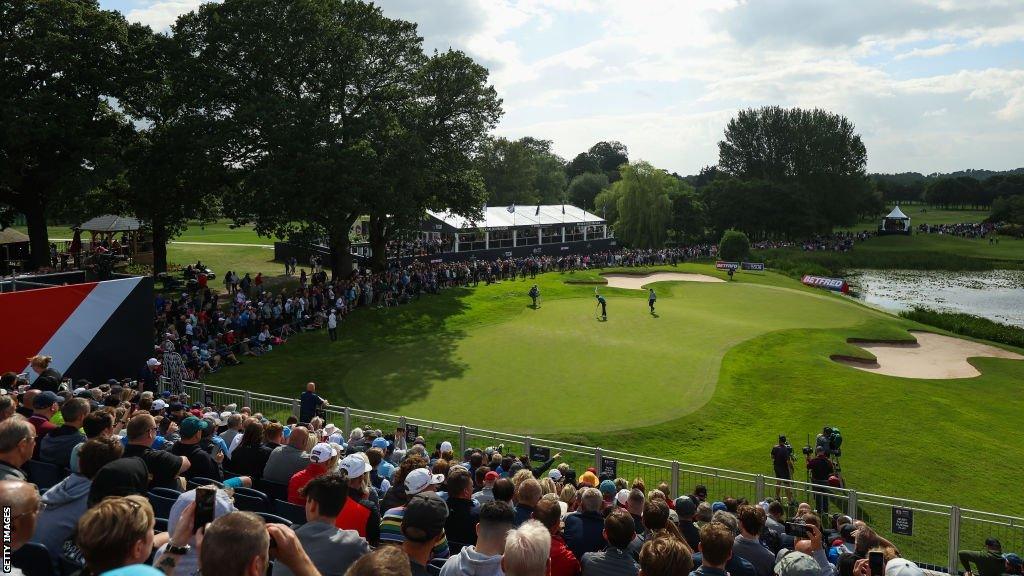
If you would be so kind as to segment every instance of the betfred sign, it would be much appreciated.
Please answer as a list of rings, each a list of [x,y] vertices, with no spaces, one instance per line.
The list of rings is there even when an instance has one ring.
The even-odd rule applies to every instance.
[[[716,261],[716,268],[719,270],[736,270],[740,268],[740,263],[738,262]]]
[[[820,288],[840,292],[846,294],[849,290],[849,286],[846,281],[840,278],[834,278],[806,275],[802,277],[801,282],[808,286]]]

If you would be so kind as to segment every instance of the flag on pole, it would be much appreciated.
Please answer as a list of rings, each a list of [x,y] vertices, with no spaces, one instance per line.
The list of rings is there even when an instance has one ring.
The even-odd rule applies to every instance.
[[[510,213],[515,213],[515,205],[514,203],[507,207],[507,211]]]
[[[565,212],[565,205],[563,202],[562,207],[562,213],[564,216]]]
[[[540,209],[540,204],[538,204],[536,208],[535,215],[539,215]]]

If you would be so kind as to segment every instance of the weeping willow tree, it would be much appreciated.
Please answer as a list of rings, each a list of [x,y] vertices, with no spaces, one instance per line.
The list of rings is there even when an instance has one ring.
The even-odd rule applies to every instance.
[[[618,217],[615,227],[616,236],[629,246],[636,248],[660,248],[667,239],[672,216],[672,206],[669,193],[680,185],[676,178],[646,162],[641,161],[633,164],[625,165],[620,168],[621,179],[612,185],[617,197],[617,213]]]

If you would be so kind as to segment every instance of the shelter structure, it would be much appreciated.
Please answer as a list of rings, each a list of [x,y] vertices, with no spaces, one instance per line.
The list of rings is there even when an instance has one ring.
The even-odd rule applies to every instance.
[[[25,234],[13,228],[8,227],[0,230],[0,255],[4,259],[0,263],[0,273],[7,274],[20,270],[23,268],[29,257],[30,238]]]
[[[539,247],[547,245],[566,245],[606,240],[613,238],[604,219],[583,209],[568,204],[562,205],[490,206],[485,208],[481,219],[471,219],[444,212],[428,211],[421,228],[420,236],[422,240],[441,246],[443,252],[457,253]]]
[[[144,237],[142,223],[137,219],[133,217],[114,215],[109,214],[95,217],[73,228],[74,232],[74,237],[68,249],[77,261],[79,252],[83,249],[81,234],[87,233],[91,234],[86,249],[92,252],[102,251],[118,256],[131,257],[134,261],[144,264],[152,263],[152,244]]]
[[[911,221],[910,217],[903,213],[898,204],[888,215],[884,217],[878,228],[878,235],[892,235],[896,234],[907,235],[911,235]]]

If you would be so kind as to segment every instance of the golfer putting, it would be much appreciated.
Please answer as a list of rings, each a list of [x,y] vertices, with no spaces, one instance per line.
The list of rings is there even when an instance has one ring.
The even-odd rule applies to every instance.
[[[540,296],[540,292],[537,284],[534,284],[528,293],[532,300],[532,306],[534,309],[539,308]]]
[[[595,313],[598,307],[600,308],[600,319],[607,321],[606,302],[604,297],[599,294],[595,294],[597,304],[595,308]]]

